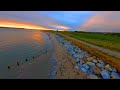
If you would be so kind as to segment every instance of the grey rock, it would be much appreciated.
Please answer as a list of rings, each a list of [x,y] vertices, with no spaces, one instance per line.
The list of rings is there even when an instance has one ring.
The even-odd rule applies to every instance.
[[[86,78],[89,79],[98,79],[98,77],[96,75],[92,74],[91,74]]]
[[[111,72],[107,70],[102,68],[101,70],[102,70],[108,73],[109,75]]]
[[[95,74],[100,75],[100,68],[99,68],[95,66],[92,68]]]
[[[105,64],[102,60],[98,60],[99,63],[103,65],[105,65]]]
[[[87,72],[87,69],[82,67],[81,69],[83,72]]]
[[[87,62],[85,63],[92,67],[95,66],[95,63],[91,62]]]
[[[104,70],[103,70],[100,72],[102,77],[105,79],[110,79],[110,75],[108,74],[109,73]]]
[[[81,66],[88,70],[89,68],[90,67],[86,64],[84,64]]]
[[[79,59],[77,56],[77,54],[74,54],[73,57],[77,59]]]
[[[95,58],[91,57],[89,57],[85,59],[87,59],[87,61],[91,61]]]
[[[98,63],[96,64],[99,68],[103,68],[105,66],[102,64]]]
[[[105,67],[106,70],[111,71],[112,71],[112,68],[108,63]]]
[[[78,65],[78,67],[82,68],[82,64],[80,62],[76,65]]]
[[[94,59],[93,60],[94,63],[98,63],[98,61]]]
[[[115,72],[112,72],[110,76],[114,79],[120,79],[120,74]]]
[[[90,67],[88,71],[88,74],[93,74],[93,72],[94,72],[92,68]]]
[[[85,62],[82,60],[80,60],[80,64],[84,64]]]

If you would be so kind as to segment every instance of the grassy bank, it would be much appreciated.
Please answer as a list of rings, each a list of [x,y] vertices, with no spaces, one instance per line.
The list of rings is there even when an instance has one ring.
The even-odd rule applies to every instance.
[[[86,45],[83,44],[79,42],[72,40],[70,38],[63,36],[64,37],[64,39],[68,40],[68,41],[71,41],[73,44],[77,45],[79,47],[82,49],[88,52],[89,54],[93,56],[97,56],[98,57],[98,59],[102,59],[105,62],[111,65],[112,67],[116,68],[120,72],[120,59],[112,56],[110,55],[102,52],[96,49]],[[63,32],[54,32],[54,33],[58,33],[59,34],[59,33],[63,33]],[[65,33],[65,32],[64,32]]]
[[[90,33],[84,32],[58,32],[68,36],[81,40],[87,42],[98,46],[103,47],[110,50],[120,52],[120,33],[92,33],[88,32]]]

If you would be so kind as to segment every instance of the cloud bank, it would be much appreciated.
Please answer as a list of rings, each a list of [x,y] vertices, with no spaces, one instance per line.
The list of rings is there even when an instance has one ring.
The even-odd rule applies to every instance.
[[[97,11],[96,13],[87,20],[86,21],[83,25],[80,25],[80,29],[79,30],[89,31],[98,32],[120,32],[120,11]]]

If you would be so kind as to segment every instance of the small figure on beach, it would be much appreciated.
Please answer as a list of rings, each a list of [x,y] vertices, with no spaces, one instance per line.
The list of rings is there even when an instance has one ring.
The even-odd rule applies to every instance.
[[[10,69],[10,66],[8,66],[8,69]]]
[[[46,52],[47,54],[47,49]]]
[[[17,60],[17,64],[19,67],[19,62]]]

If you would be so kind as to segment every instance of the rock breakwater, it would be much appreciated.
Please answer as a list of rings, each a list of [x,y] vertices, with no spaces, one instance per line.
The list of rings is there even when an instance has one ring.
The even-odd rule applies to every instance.
[[[118,71],[114,68],[113,68],[108,64],[104,62],[105,61],[99,59],[98,57],[89,55],[90,54],[86,53],[88,52],[81,49],[77,46],[73,44],[69,41],[65,40],[62,36],[56,34],[56,37],[60,44],[60,45],[64,45],[69,54],[73,56],[76,60],[75,68],[77,69],[81,69],[83,72],[87,74],[87,79],[120,79],[120,75]]]

